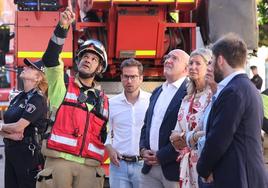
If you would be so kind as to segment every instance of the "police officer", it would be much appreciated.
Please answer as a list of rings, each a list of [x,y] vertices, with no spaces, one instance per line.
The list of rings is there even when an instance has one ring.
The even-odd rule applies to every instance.
[[[39,129],[42,129],[45,122],[47,111],[47,106],[45,94],[47,91],[47,83],[44,74],[44,68],[41,61],[33,63],[25,59],[24,62],[27,65],[20,74],[20,78],[23,80],[24,90],[17,95],[11,102],[7,110],[4,115],[4,123],[0,125],[0,134],[4,137],[5,149],[5,188],[35,188],[36,180],[35,178],[42,165],[39,157],[40,157],[38,150],[39,147],[36,139]]]
[[[50,40],[46,51],[42,59],[46,67],[46,76],[48,80],[49,90],[48,96],[50,103],[51,119],[53,123],[47,142],[43,141],[42,148],[42,153],[46,156],[45,169],[38,174],[38,178],[37,187],[48,188],[102,188],[104,180],[104,173],[100,165],[104,155],[104,144],[107,134],[106,127],[108,116],[108,99],[103,92],[99,90],[94,80],[95,76],[105,71],[107,66],[107,56],[103,46],[98,40],[86,40],[80,47],[77,53],[77,61],[78,73],[74,76],[65,77],[63,69],[63,62],[59,61],[59,57],[70,25],[74,20],[75,14],[68,8],[61,14],[59,23],[56,27]]]
[[[253,77],[251,79],[252,83],[254,83],[254,84],[258,90],[261,90],[262,85],[263,81],[261,77],[259,76],[257,66],[250,66],[250,68],[253,74]]]

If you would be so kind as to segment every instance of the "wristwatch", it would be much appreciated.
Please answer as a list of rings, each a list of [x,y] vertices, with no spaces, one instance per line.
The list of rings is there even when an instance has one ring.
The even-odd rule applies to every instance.
[[[143,157],[143,152],[148,149],[144,148],[142,148],[140,151],[140,156]]]

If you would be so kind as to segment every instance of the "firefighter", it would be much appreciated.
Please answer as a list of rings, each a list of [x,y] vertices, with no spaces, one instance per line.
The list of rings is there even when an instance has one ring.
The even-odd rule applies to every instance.
[[[63,62],[59,60],[59,54],[61,53],[68,30],[75,17],[74,14],[68,7],[60,16],[60,20],[54,31],[44,55],[42,59],[46,67],[46,76],[48,80],[49,90],[48,96],[50,101],[51,120],[53,121],[50,133],[46,141],[43,141],[42,152],[46,157],[45,165],[45,169],[38,174],[37,187],[66,188],[99,188],[103,187],[104,179],[104,172],[100,166],[104,156],[104,144],[107,134],[106,127],[108,116],[108,99],[104,93],[100,90],[94,80],[95,76],[104,72],[107,66],[107,56],[103,46],[98,40],[86,40],[80,47],[77,52],[77,63],[78,73],[73,77],[64,75],[63,66]]]
[[[46,100],[47,82],[45,78],[43,66],[41,61],[34,64],[25,59],[25,64],[27,65],[21,73],[19,77],[23,80],[24,90],[17,95],[11,102],[7,110],[4,115],[4,124],[0,124],[1,134],[4,138],[5,150],[5,188],[35,188],[36,182],[36,175],[41,169],[43,163],[41,153],[41,149],[36,136],[44,127],[46,122],[47,106]]]

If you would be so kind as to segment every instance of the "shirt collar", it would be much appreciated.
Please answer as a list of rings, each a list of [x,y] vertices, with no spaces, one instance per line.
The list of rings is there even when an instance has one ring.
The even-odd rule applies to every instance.
[[[162,88],[163,89],[165,89],[169,87],[170,86],[175,86],[176,88],[180,88],[181,85],[186,78],[187,77],[183,77],[179,79],[172,83],[168,83],[167,81],[163,83]]]
[[[236,71],[232,73],[225,78],[220,82],[219,83],[218,85],[222,87],[225,87],[236,75],[240,74],[244,74],[246,72],[243,70],[240,70]]]
[[[222,80],[217,86],[217,92],[213,95],[216,97],[218,97],[220,93],[223,89],[233,78],[239,74],[243,74],[246,72],[243,70],[240,70],[236,71],[232,73]]]
[[[141,91],[139,93],[138,100],[136,101],[143,99],[147,99],[147,98],[144,91],[142,89],[138,90]],[[121,91],[120,97],[119,95],[120,100],[128,102],[128,101],[125,95],[124,90],[122,93]]]

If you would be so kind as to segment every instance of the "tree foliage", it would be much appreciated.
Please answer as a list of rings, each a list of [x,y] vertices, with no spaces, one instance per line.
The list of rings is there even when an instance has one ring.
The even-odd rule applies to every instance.
[[[258,9],[258,16],[259,34],[259,46],[266,45],[264,46],[268,46],[268,0],[260,0],[258,3],[257,7]]]

